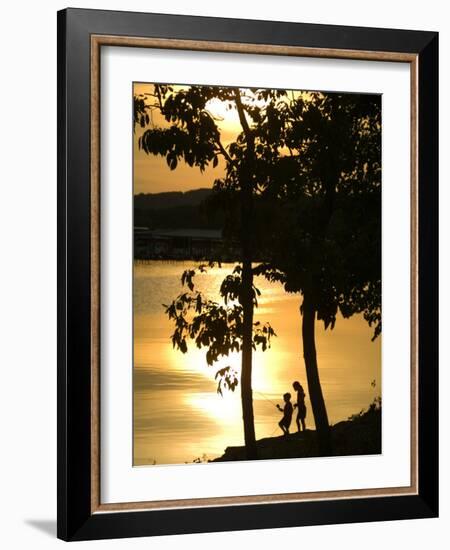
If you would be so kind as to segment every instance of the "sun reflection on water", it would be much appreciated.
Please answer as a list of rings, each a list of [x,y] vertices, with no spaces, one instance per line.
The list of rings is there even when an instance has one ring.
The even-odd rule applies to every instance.
[[[170,338],[173,327],[165,315],[163,306],[180,292],[180,275],[187,264],[155,262],[135,267],[134,364],[134,465],[190,462],[206,453],[210,459],[223,453],[226,446],[243,444],[240,396],[240,385],[234,393],[227,392],[221,397],[217,392],[217,382],[214,378],[217,369],[229,366],[240,372],[240,354],[234,353],[220,359],[213,367],[207,365],[204,352],[191,345],[186,355],[173,349]],[[257,439],[274,434],[280,415],[274,405],[282,402],[282,393],[292,390],[292,381],[299,380],[307,387],[301,347],[299,296],[285,293],[281,285],[272,285],[263,280],[258,280],[257,285],[263,293],[254,319],[270,322],[277,334],[267,352],[257,351],[253,356],[253,378],[255,425]],[[381,340],[371,342],[371,330],[359,315],[347,320],[339,319],[333,331],[324,331],[322,324],[317,323],[316,336],[319,368],[330,421],[334,423],[345,418],[369,404],[381,388]],[[216,293],[221,280],[233,267],[225,265],[221,268],[216,267],[198,281],[199,287],[217,299]],[[314,428],[309,401],[307,396],[307,424]],[[374,378],[378,384],[375,389],[369,384]]]

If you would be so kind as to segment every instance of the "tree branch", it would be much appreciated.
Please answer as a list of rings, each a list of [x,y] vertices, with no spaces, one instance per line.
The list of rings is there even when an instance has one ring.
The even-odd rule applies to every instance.
[[[221,142],[219,137],[217,137],[215,141],[217,146],[218,146],[220,152],[224,157],[230,164],[233,164],[233,160],[228,153]],[[214,123],[216,123],[216,119],[214,117],[209,111],[205,110],[203,112],[207,114]]]
[[[235,101],[238,113],[239,119],[245,135],[247,143],[247,146],[252,148],[254,144],[254,141],[251,130],[247,121],[243,104],[241,99],[240,92],[238,88],[234,88],[235,97]]]
[[[161,94],[158,85],[155,85],[155,89],[157,98],[159,103],[159,107],[161,112],[161,114],[165,115],[162,100]]]
[[[221,142],[219,138],[218,140],[217,138],[216,143],[221,153],[224,157],[230,164],[234,164],[234,162],[233,160],[228,153]]]

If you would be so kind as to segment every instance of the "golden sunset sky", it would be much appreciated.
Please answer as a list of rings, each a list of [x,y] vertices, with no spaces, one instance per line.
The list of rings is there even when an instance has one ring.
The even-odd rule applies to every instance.
[[[186,191],[192,189],[212,187],[213,181],[223,175],[224,163],[220,162],[217,168],[207,167],[203,173],[196,167],[189,167],[185,162],[180,162],[174,172],[170,170],[164,157],[148,155],[138,147],[138,140],[144,130],[137,127],[133,137],[134,141],[134,193],[158,193],[168,191]],[[224,146],[229,144],[240,130],[240,126],[236,109],[226,110],[224,104],[218,100],[209,102],[208,109],[214,115],[223,119],[218,124],[220,128]],[[134,95],[153,93],[154,84],[142,83],[134,83]],[[153,111],[153,123],[161,127],[168,127],[169,125],[161,115]],[[180,90],[186,86],[179,86]]]

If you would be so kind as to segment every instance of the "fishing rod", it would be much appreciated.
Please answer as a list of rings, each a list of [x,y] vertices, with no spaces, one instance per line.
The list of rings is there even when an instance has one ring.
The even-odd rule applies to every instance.
[[[268,437],[271,438],[279,428],[278,423],[277,423],[274,429]]]
[[[263,398],[264,399],[273,405],[274,407],[278,408],[278,407],[273,401],[268,398],[261,392],[254,390],[254,392],[262,396]]]
[[[264,399],[270,403],[276,408],[279,410],[279,409],[278,405],[268,398],[261,392],[254,390],[253,391],[258,394]],[[268,437],[271,438],[279,428],[279,426],[277,422],[275,426],[275,427],[271,433]]]

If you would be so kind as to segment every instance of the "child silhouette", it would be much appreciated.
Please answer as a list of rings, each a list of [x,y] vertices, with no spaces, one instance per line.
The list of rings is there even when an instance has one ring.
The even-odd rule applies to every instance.
[[[293,407],[291,401],[290,402],[291,397],[291,393],[284,393],[283,397],[285,404],[283,409],[277,403],[277,407],[279,411],[283,412],[283,416],[279,423],[279,425],[283,432],[285,436],[289,435],[289,428],[291,423],[293,411]]]
[[[306,416],[305,393],[303,388],[301,384],[296,380],[293,384],[294,389],[297,393],[297,403],[293,406],[297,408],[297,416],[296,421],[298,432],[300,432],[300,422],[304,432],[306,429],[306,425],[305,420]]]

